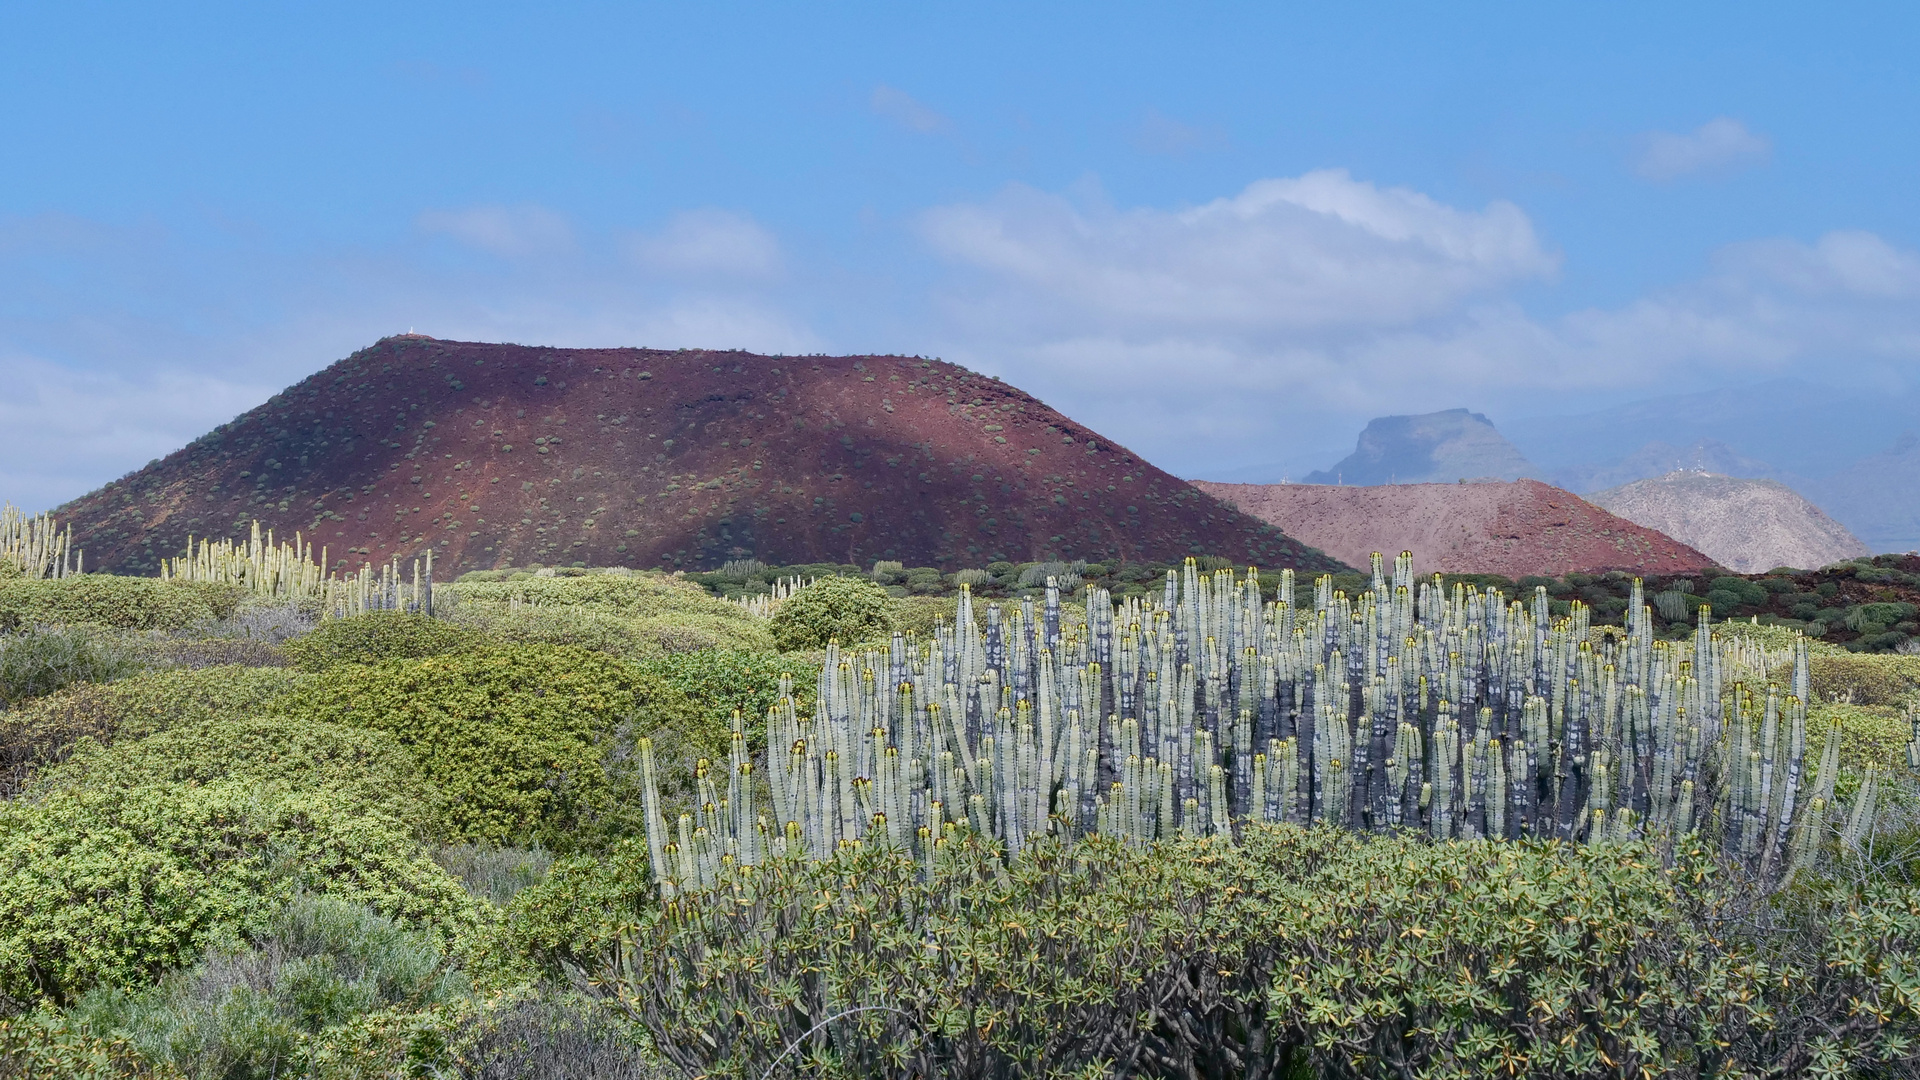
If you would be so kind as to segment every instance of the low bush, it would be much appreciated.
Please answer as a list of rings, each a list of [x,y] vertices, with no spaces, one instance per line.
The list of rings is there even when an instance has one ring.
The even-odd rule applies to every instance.
[[[452,621],[473,630],[495,645],[570,645],[629,659],[661,653],[657,635],[648,634],[642,621],[626,618],[610,612],[529,606],[496,611],[487,605],[465,604]]]
[[[1906,974],[1920,954],[1920,892],[1873,890],[1811,905],[1792,926],[1765,925],[1764,909],[1738,903],[1746,884],[1721,879],[1700,852],[1684,853],[1670,872],[1640,846],[1416,841],[1270,826],[1250,829],[1242,844],[1187,839],[1140,848],[1099,840],[1029,852],[1003,869],[994,853],[959,837],[931,869],[884,848],[848,849],[833,863],[763,865],[707,892],[642,910],[598,969],[603,990],[636,1010],[661,1055],[690,1073],[759,1073],[791,1044],[796,1072],[967,1077],[1098,1073],[1163,1077],[1320,1076],[1905,1075],[1920,1061],[1920,1020]]]
[[[0,581],[0,631],[13,631],[32,626],[85,624],[125,630],[178,630],[230,616],[237,610],[244,595],[234,586],[96,574],[86,574],[57,579],[20,579]]]
[[[329,1036],[382,1009],[420,1010],[463,1000],[468,990],[465,978],[449,966],[439,938],[337,897],[302,895],[289,902],[251,944],[224,943],[210,950],[195,966],[170,974],[155,986],[135,991],[103,987],[80,998],[71,1014],[89,1033],[130,1046],[145,1059],[199,1080],[267,1080],[278,1076],[309,1075]]]
[[[506,639],[581,645],[631,657],[714,648],[769,651],[774,647],[765,622],[736,605],[715,598],[689,580],[658,574],[591,574],[586,576],[537,578],[486,582],[463,581],[449,590],[460,599],[460,617]]]
[[[249,779],[225,779],[197,787],[156,784],[123,789],[83,789],[0,805],[0,997],[18,1006],[45,998],[60,1004],[95,986],[136,986],[197,957],[208,942],[237,933],[258,932],[297,891],[329,892],[410,920],[451,927],[470,917],[471,903],[458,883],[420,853],[400,821],[355,810],[329,791],[268,794]]]
[[[679,691],[700,713],[700,730],[722,739],[729,737],[733,712],[739,711],[745,719],[751,746],[764,746],[765,715],[778,701],[782,676],[791,678],[797,711],[806,716],[813,713],[819,665],[803,657],[768,652],[711,649],[694,652],[668,654],[640,662],[639,669]],[[717,758],[725,754],[726,742],[707,744],[707,756]]]
[[[546,880],[554,857],[542,847],[522,848],[472,844],[445,845],[433,854],[435,861],[463,884],[470,894],[498,906],[505,907],[523,890]]]
[[[822,579],[799,590],[780,605],[769,621],[775,644],[784,652],[821,649],[834,640],[850,645],[888,634],[892,630],[891,599],[885,590],[869,579],[857,577],[831,577]]]
[[[635,838],[619,842],[600,855],[566,857],[553,862],[545,879],[518,892],[502,920],[491,929],[492,938],[482,952],[491,979],[509,981],[538,977],[565,980],[568,969],[581,970],[590,967],[618,944],[623,931],[638,914],[658,907],[659,888],[652,874],[645,841]]]
[[[31,628],[0,636],[0,709],[8,709],[30,699],[41,697],[80,683],[106,683],[133,673],[140,665],[130,650],[90,628],[78,627]]]
[[[544,985],[498,1009],[477,1017],[458,1038],[461,1047],[451,1064],[465,1080],[528,1080],[532,1078],[567,1078],[571,1080],[641,1080],[672,1075],[655,1067],[637,1032],[622,1013],[595,1000]]]
[[[409,825],[420,836],[430,835],[438,825],[441,797],[422,775],[413,758],[390,735],[361,728],[277,717],[220,718],[177,726],[141,739],[122,740],[105,748],[84,742],[65,762],[41,772],[27,791],[32,798],[58,791],[76,795],[87,790],[123,790],[141,786],[194,787],[234,778],[255,784],[268,794],[292,791],[326,791],[336,798],[338,806],[355,813],[378,813]]]
[[[33,772],[65,759],[83,737],[104,745],[122,737],[139,738],[182,724],[269,714],[272,704],[308,678],[290,670],[228,667],[142,673],[107,685],[85,684],[31,702],[16,711],[0,712],[0,798],[16,795]]]
[[[572,851],[633,827],[639,800],[626,797],[632,739],[660,728],[676,729],[711,744],[725,738],[702,731],[701,712],[679,690],[612,657],[573,646],[524,646],[366,665],[332,667],[280,704],[290,716],[385,731],[414,753],[423,771],[447,799],[446,840],[502,844],[538,842],[556,851]]]
[[[1900,706],[1920,687],[1920,656],[1839,654],[1810,657],[1809,669],[1811,697],[1817,702],[1843,700],[1857,705]]]
[[[480,636],[468,628],[421,614],[396,611],[377,611],[324,622],[306,636],[287,642],[282,649],[296,667],[315,673],[339,664],[369,664],[383,661],[445,655],[475,648],[483,642]]]

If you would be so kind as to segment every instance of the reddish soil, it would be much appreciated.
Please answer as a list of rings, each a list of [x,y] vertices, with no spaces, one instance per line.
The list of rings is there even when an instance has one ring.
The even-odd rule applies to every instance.
[[[1715,566],[1711,558],[1667,536],[1608,513],[1569,492],[1531,479],[1512,482],[1359,486],[1233,484],[1197,481],[1193,485],[1282,529],[1289,535],[1354,566],[1365,566],[1372,551],[1390,556],[1410,549],[1421,572],[1486,573],[1512,578],[1623,570],[1651,576],[1686,573]]]
[[[255,518],[289,539],[297,530],[347,568],[433,549],[441,565],[455,571],[534,563],[708,569],[732,557],[771,563],[900,561],[947,568],[1057,558],[1171,560],[1203,552],[1263,566],[1337,569],[1335,562],[1177,479],[1004,383],[940,361],[898,356],[793,357],[724,352],[623,349],[578,350],[452,342],[408,335],[383,341],[334,364],[168,457],[60,508],[91,568],[150,573],[195,535],[240,536]]]

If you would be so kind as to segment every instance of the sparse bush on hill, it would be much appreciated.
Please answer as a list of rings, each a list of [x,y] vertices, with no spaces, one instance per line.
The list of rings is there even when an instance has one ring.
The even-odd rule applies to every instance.
[[[568,646],[524,646],[330,669],[284,701],[287,715],[385,731],[413,752],[423,771],[447,799],[446,837],[451,840],[503,843],[536,841],[556,851],[574,851],[630,829],[623,815],[638,815],[637,799],[625,798],[630,740],[665,727],[709,746],[719,741],[704,728],[701,710],[667,682],[606,655]]]
[[[884,590],[870,580],[852,577],[834,577],[823,579],[802,589],[780,605],[769,622],[774,641],[782,651],[800,651],[824,648],[833,639],[849,645],[888,634],[892,628],[889,598]]]
[[[243,597],[237,587],[95,574],[85,574],[56,579],[0,581],[0,631],[15,631],[32,626],[85,624],[124,630],[179,630],[232,615]]]
[[[482,644],[482,637],[465,627],[419,614],[395,610],[373,612],[326,621],[308,635],[289,641],[282,650],[300,669],[314,673],[342,663],[366,664],[390,660],[428,657],[469,650]]]

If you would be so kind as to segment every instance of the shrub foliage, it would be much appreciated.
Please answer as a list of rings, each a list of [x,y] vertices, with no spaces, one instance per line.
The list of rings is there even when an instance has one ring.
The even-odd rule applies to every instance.
[[[836,640],[849,645],[885,635],[892,629],[890,597],[883,588],[866,578],[850,577],[828,577],[804,587],[781,604],[769,622],[775,642],[782,651],[817,650]]]

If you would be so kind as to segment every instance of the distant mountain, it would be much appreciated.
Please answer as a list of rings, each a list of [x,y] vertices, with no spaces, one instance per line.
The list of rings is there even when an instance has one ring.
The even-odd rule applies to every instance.
[[[1414,553],[1418,572],[1495,573],[1513,578],[1622,570],[1647,575],[1694,573],[1714,566],[1714,559],[1661,533],[1619,518],[1566,491],[1530,479],[1513,482],[1407,484],[1360,486],[1226,484],[1196,481],[1195,485],[1351,565],[1365,566],[1372,551],[1391,557],[1406,549]]]
[[[1368,485],[1430,483],[1453,483],[1462,479],[1494,478],[1508,481],[1540,472],[1483,415],[1461,408],[1426,414],[1375,418],[1360,434],[1355,451],[1329,470],[1308,474],[1305,484]]]
[[[148,573],[196,536],[241,536],[255,517],[290,540],[297,529],[347,567],[433,550],[449,571],[540,563],[703,569],[750,556],[771,564],[902,562],[947,568],[1060,558],[1175,561],[1196,552],[1264,566],[1330,569],[1339,564],[1186,484],[1012,386],[952,364],[906,356],[764,356],[735,351],[553,348],[443,341],[407,334],[356,352],[171,455],[59,509],[92,568]]]
[[[1640,480],[1588,496],[1589,501],[1637,524],[1664,533],[1705,553],[1724,566],[1743,573],[1759,573],[1782,566],[1811,570],[1872,553],[1867,545],[1805,498],[1783,484],[1767,479],[1745,479],[1681,470],[1658,478]]]
[[[1768,463],[1783,476],[1814,477],[1828,475],[1886,447],[1904,431],[1920,427],[1920,398],[1910,392],[1839,388],[1796,379],[1782,379],[1741,387],[1655,397],[1592,412],[1504,419],[1500,428],[1530,459],[1552,472],[1568,467],[1617,462],[1623,449],[1658,442],[1689,448],[1701,440],[1717,440],[1739,454]]]
[[[1906,552],[1920,550],[1920,436],[1910,431],[1898,438],[1889,449],[1870,455],[1821,480],[1821,504],[1878,552]]]
[[[1685,448],[1653,440],[1618,462],[1565,467],[1553,471],[1551,477],[1559,485],[1584,494],[1676,472],[1706,472],[1731,477],[1781,479],[1776,470],[1768,463],[1744,455],[1725,443],[1715,439],[1701,438]]]

